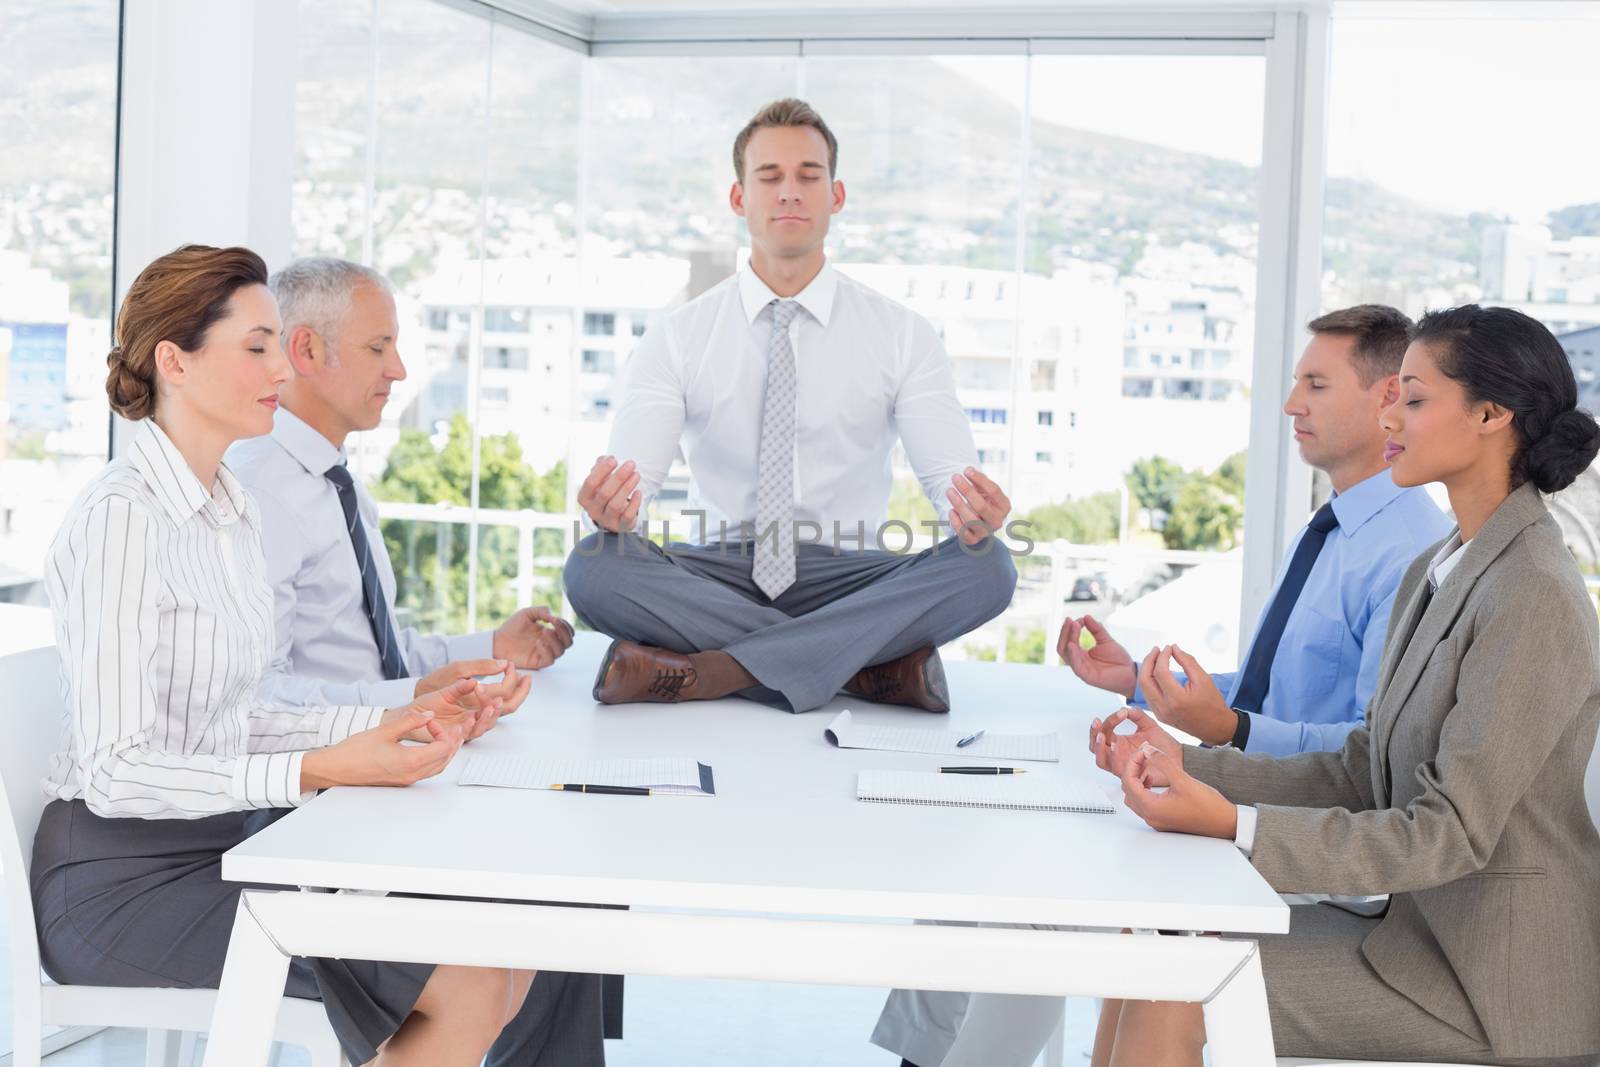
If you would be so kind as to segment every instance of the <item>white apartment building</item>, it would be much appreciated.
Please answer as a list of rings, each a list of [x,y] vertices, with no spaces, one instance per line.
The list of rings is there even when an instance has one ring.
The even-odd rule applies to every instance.
[[[1252,332],[1253,308],[1239,291],[1183,282],[1130,277],[1121,282],[1126,298],[1118,410],[1123,434],[1114,451],[1131,461],[1142,456],[1163,455],[1190,467],[1211,469],[1247,445],[1249,430],[1249,387],[1253,358]]]
[[[1488,227],[1483,234],[1480,270],[1486,302],[1512,304],[1543,322],[1555,333],[1562,334],[1600,325],[1600,236],[1577,236],[1558,241],[1546,225],[1505,224]]]
[[[1558,335],[1557,339],[1569,357],[1578,386],[1579,406],[1587,409],[1592,413],[1600,412],[1600,325]]]
[[[1213,288],[1171,278],[1119,278],[1109,265],[1067,260],[1048,276],[977,268],[888,264],[836,264],[841,271],[927,317],[939,332],[952,361],[955,383],[984,467],[1005,484],[1017,510],[1115,488],[1134,459],[1159,453],[1191,466],[1213,467],[1244,446],[1248,430],[1249,306],[1224,274]],[[580,265],[570,257],[464,262],[444,267],[407,294],[408,327],[401,339],[411,378],[396,390],[390,418],[371,443],[383,453],[402,424],[437,432],[458,411],[474,418],[481,434],[516,433],[531,466],[543,471],[565,458],[571,471],[582,469],[606,447],[617,373],[651,321],[690,298],[707,279],[692,280],[687,259],[604,258]],[[1154,273],[1180,276],[1197,269],[1191,248],[1145,264]],[[479,329],[483,351],[474,410],[467,357]],[[676,467],[662,493],[669,502],[687,489],[687,472]],[[896,456],[897,478],[912,476],[903,454]]]
[[[0,442],[0,576],[0,599],[42,602],[43,592],[37,581],[48,545],[77,490],[106,461],[109,417],[105,392],[105,358],[110,345],[108,321],[80,316],[70,309],[69,284],[34,266],[23,252],[0,251],[0,418],[5,425]]]
[[[390,404],[402,423],[432,430],[459,411],[475,418],[480,434],[517,434],[529,465],[543,472],[562,460],[585,463],[604,450],[616,374],[652,318],[684,301],[689,279],[689,262],[681,259],[607,258],[582,264],[569,257],[471,262],[445,267],[418,285],[412,295],[418,340],[404,345],[414,398],[409,404]],[[470,402],[468,356],[475,330],[481,330],[483,356],[477,384],[476,411]]]
[[[939,332],[952,362],[956,387],[972,429],[981,465],[1004,484],[1017,511],[1115,486],[1120,472],[1105,463],[1104,443],[1113,432],[1117,379],[1115,356],[1121,331],[1122,300],[1113,269],[1079,262],[1049,276],[1026,274],[1019,289],[1015,272],[972,268],[881,264],[839,264],[839,270],[927,317]],[[911,475],[901,456],[896,459],[904,476]]]

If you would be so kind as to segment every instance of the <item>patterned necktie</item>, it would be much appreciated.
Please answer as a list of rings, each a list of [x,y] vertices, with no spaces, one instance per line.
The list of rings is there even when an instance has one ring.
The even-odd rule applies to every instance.
[[[797,371],[788,329],[800,306],[793,300],[772,301],[773,326],[768,349],[768,365],[759,449],[756,521],[756,543],[752,575],[755,584],[774,601],[795,581],[796,567],[793,527],[794,463],[796,436]]]
[[[351,544],[360,570],[364,609],[368,617],[380,657],[385,680],[392,680],[407,677],[408,673],[386,600],[378,578],[363,524],[359,520],[356,496],[352,479],[345,465],[341,463],[327,470],[324,475],[336,486]]]
[[[1329,533],[1339,525],[1330,500],[1314,514],[1296,548],[1282,582],[1272,601],[1247,657],[1233,705],[1237,709],[1252,712],[1261,712],[1268,691],[1272,664],[1289,617]]]

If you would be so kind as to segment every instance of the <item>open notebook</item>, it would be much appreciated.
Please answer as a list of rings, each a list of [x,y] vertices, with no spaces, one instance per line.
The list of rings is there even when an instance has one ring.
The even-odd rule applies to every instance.
[[[491,786],[547,790],[555,783],[647,787],[658,794],[715,796],[712,768],[691,759],[637,759],[553,760],[522,756],[473,753],[468,756],[458,781],[461,786]]]
[[[869,770],[858,773],[857,800],[881,803],[1075,812],[1113,813],[1115,808],[1100,791],[1092,786],[1049,775],[1032,776],[943,774],[935,772]]]

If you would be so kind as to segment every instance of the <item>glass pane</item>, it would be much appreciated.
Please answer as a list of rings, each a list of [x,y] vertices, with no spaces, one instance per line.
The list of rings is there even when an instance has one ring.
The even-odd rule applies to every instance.
[[[735,252],[745,244],[743,225],[727,205],[732,180],[732,141],[749,117],[767,101],[795,94],[797,60],[769,57],[616,57],[590,61],[589,149],[588,237],[596,251],[608,256],[666,256],[691,262],[697,280],[691,298],[733,271]]]
[[[1016,268],[1017,208],[1022,166],[1021,101],[1027,78],[1027,60],[1018,56],[903,57],[808,57],[805,74],[808,99],[829,123],[840,143],[839,177],[852,195],[830,226],[829,254],[838,263],[966,267],[1011,274]],[[897,299],[928,299],[930,288],[942,301],[995,301],[992,290],[982,292],[981,276],[939,272],[893,279],[905,293],[883,290]],[[1003,331],[1003,344],[1009,348],[1011,331]]]
[[[589,97],[585,126],[588,147],[581,330],[574,379],[564,415],[573,471],[586,471],[606,447],[615,400],[615,377],[647,326],[663,312],[696,297],[734,272],[748,241],[744,225],[729,207],[733,139],[752,115],[766,102],[795,94],[798,60],[769,57],[613,57],[588,61]],[[677,514],[687,497],[687,466],[675,463],[653,508],[655,518]]]
[[[966,411],[982,467],[1010,492],[1015,464],[1013,417],[1016,397],[1018,207],[1024,169],[1022,102],[1026,88],[1027,60],[1021,56],[895,57],[808,57],[804,73],[808,97],[831,126],[840,143],[838,176],[847,188],[846,206],[830,223],[829,256],[845,273],[924,316],[940,334],[950,355],[959,398]],[[904,455],[897,450],[889,517],[922,532],[935,515]],[[1004,619],[955,649],[992,647],[1005,639]]]
[[[46,0],[11,0],[0,26],[0,167],[0,422],[0,601],[45,602],[40,572],[48,545],[75,493],[107,461],[109,410],[105,392],[106,354],[110,347],[113,192],[118,58],[118,2],[91,0],[68,5]]]
[[[1600,323],[1600,141],[1572,135],[1570,111],[1551,102],[1600,99],[1600,70],[1591,60],[1600,45],[1600,22],[1593,19],[1409,19],[1344,16],[1334,19],[1329,110],[1328,173],[1324,225],[1324,306],[1329,309],[1368,300],[1390,303],[1413,315],[1427,308],[1479,300],[1520,306],[1561,334]]]
[[[533,602],[560,607],[560,556],[566,543],[557,518],[565,509],[571,437],[565,430],[574,382],[574,320],[578,311],[578,230],[580,126],[585,57],[498,22],[494,27],[488,141],[486,264],[483,283],[484,353],[477,396],[481,458],[477,612],[480,626],[494,625],[519,606]],[[554,517],[540,529],[528,512],[548,513]],[[443,309],[429,306],[430,328]]]
[[[368,173],[374,113],[371,97],[375,58],[371,0],[301,0],[296,17],[295,166],[292,198],[293,252],[296,256],[329,255],[361,262],[366,258],[369,216]]]
[[[1020,295],[1022,383],[1013,433],[1014,500],[1052,566],[1022,571],[1007,640],[1017,649],[1036,650],[1035,630],[1053,636],[1063,614],[1096,613],[1131,648],[1175,641],[1220,670],[1237,664],[1245,452],[1249,435],[1264,69],[1260,56],[1047,56],[1032,59],[1026,262]],[[1218,554],[1199,563],[1192,551]]]
[[[1344,15],[1333,20],[1327,181],[1325,194],[1323,300],[1325,310],[1365,301],[1389,303],[1415,316],[1428,309],[1473,302],[1514,306],[1540,320],[1555,333],[1572,362],[1582,407],[1600,411],[1600,140],[1574,135],[1572,102],[1600,100],[1600,19],[1546,17],[1477,19],[1361,17]],[[1600,574],[1600,467],[1595,467],[1562,495],[1556,511],[1579,562],[1592,577]]]
[[[469,506],[472,483],[472,395],[481,351],[484,174],[488,150],[487,111],[491,32],[489,19],[428,0],[386,0],[379,8],[373,160],[372,264],[395,286],[400,326],[399,344],[409,377],[394,387],[380,427],[359,437],[352,459],[373,486],[391,552],[398,541],[420,564],[415,570],[396,564],[399,608],[413,611],[432,629],[456,633],[473,627],[468,598],[471,534],[465,509],[449,524],[392,517],[384,501]],[[409,525],[420,525],[415,534],[402,532]]]

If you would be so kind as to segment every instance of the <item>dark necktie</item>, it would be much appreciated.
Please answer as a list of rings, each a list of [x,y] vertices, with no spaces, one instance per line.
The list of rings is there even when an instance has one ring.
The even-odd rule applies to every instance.
[[[391,680],[407,677],[408,673],[386,600],[377,573],[363,525],[359,520],[356,496],[352,479],[345,465],[341,463],[327,470],[324,475],[336,486],[350,540],[360,571],[364,608],[368,617],[380,657],[385,680]]]
[[[1282,582],[1273,599],[1245,662],[1233,706],[1243,711],[1258,712],[1262,709],[1269,687],[1272,664],[1290,614],[1326,541],[1328,533],[1339,525],[1329,501],[1314,514],[1296,548]]]

